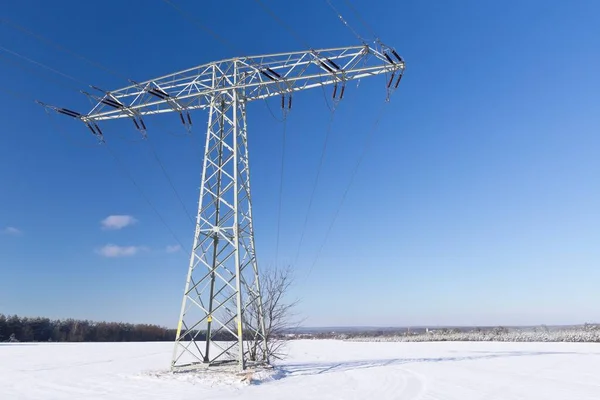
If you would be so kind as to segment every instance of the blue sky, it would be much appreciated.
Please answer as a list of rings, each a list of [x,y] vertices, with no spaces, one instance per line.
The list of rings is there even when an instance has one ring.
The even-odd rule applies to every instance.
[[[288,121],[279,256],[276,260],[278,192],[283,128],[262,102],[248,108],[254,213],[258,256],[262,266],[293,265],[297,282],[290,296],[302,298],[299,312],[310,326],[352,325],[549,324],[600,321],[598,282],[600,278],[600,158],[600,98],[598,2],[521,1],[489,2],[400,1],[352,2],[384,42],[395,47],[408,63],[404,79],[389,103],[328,238],[327,231],[385,98],[385,80],[376,78],[351,85],[334,116],[330,139],[299,259],[294,260],[331,112],[320,89],[297,94]],[[183,244],[183,250],[105,148],[97,146],[86,128],[64,117],[46,115],[33,98],[86,112],[91,104],[78,91],[90,83],[110,90],[128,84],[122,76],[139,81],[226,57],[277,52],[358,44],[357,39],[342,25],[325,1],[283,2],[264,0],[301,38],[295,38],[252,0],[224,8],[221,2],[178,0],[176,4],[234,45],[226,47],[161,1],[104,2],[100,5],[69,1],[47,2],[28,0],[4,5],[1,16],[119,73],[113,75],[5,24],[0,24],[0,46],[49,66],[80,81],[68,79],[0,50],[0,297],[1,313],[176,324],[194,229],[147,146],[128,122],[104,128],[110,147]],[[195,214],[206,113],[196,111],[194,134],[188,138],[175,115],[148,122],[150,138],[187,209]],[[332,1],[356,30],[369,39],[369,33],[343,1]],[[279,117],[277,100],[270,106]]]

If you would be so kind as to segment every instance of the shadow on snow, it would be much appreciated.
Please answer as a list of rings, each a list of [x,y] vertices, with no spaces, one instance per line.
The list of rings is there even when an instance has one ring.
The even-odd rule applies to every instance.
[[[431,363],[454,362],[514,357],[531,356],[558,355],[565,355],[582,354],[575,352],[496,352],[491,354],[450,357],[420,358],[401,358],[334,362],[312,363],[297,363],[281,364],[277,368],[281,373],[277,375],[279,379],[287,377],[313,375],[317,375],[336,372],[341,372],[380,367],[419,363]]]

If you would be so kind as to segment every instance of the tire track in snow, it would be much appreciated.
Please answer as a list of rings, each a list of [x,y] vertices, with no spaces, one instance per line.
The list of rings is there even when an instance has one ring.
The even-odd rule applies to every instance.
[[[397,400],[420,400],[426,391],[426,381],[423,376],[409,369],[395,364],[395,359],[387,363],[363,361],[341,361],[343,362],[287,365],[287,374],[277,384],[283,384],[289,382],[288,380],[306,380],[306,383],[310,382],[311,393],[304,393],[305,398],[332,391],[336,393],[337,398],[348,400],[365,398]]]
[[[420,400],[426,391],[426,381],[424,377],[410,370],[403,368],[391,366],[382,366],[369,369],[361,369],[346,371],[344,373],[346,379],[351,379],[357,384],[352,394],[357,399],[371,398],[376,399],[403,400]],[[341,398],[348,398],[345,395]]]
[[[403,377],[405,382],[404,389],[395,400],[418,400],[422,398],[427,389],[426,381],[425,377],[413,371],[403,368],[396,369],[404,373]]]

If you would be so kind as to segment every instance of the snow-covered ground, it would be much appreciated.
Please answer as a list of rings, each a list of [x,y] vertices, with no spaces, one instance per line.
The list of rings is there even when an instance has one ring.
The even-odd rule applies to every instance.
[[[564,343],[506,343],[484,342],[389,343],[347,342],[330,340],[304,340],[290,342],[290,358],[281,364],[274,373],[258,375],[252,385],[242,384],[239,376],[222,377],[214,375],[174,374],[166,373],[173,346],[169,343],[120,343],[0,344],[0,399],[61,399],[91,400],[96,399],[255,399],[367,399],[514,400],[518,399],[573,400],[600,399],[600,344]]]

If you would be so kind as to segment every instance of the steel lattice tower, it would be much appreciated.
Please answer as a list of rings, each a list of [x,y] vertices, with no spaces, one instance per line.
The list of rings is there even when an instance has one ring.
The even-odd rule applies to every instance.
[[[246,104],[252,101],[280,95],[283,108],[291,108],[293,92],[332,84],[334,98],[341,99],[348,81],[386,73],[388,93],[398,87],[405,68],[404,60],[392,49],[379,43],[375,48],[368,45],[237,58],[210,63],[155,79],[112,91],[99,91],[98,95],[87,94],[98,102],[88,114],[81,114],[68,109],[45,105],[55,111],[80,120],[103,142],[104,136],[98,122],[112,119],[129,118],[145,137],[147,128],[142,117],[161,113],[176,112],[187,129],[192,125],[190,110],[208,109],[208,122],[196,226],[171,365],[173,369],[201,364],[213,365],[226,361],[236,361],[242,370],[250,363],[268,362],[265,328],[253,227],[246,117]]]

